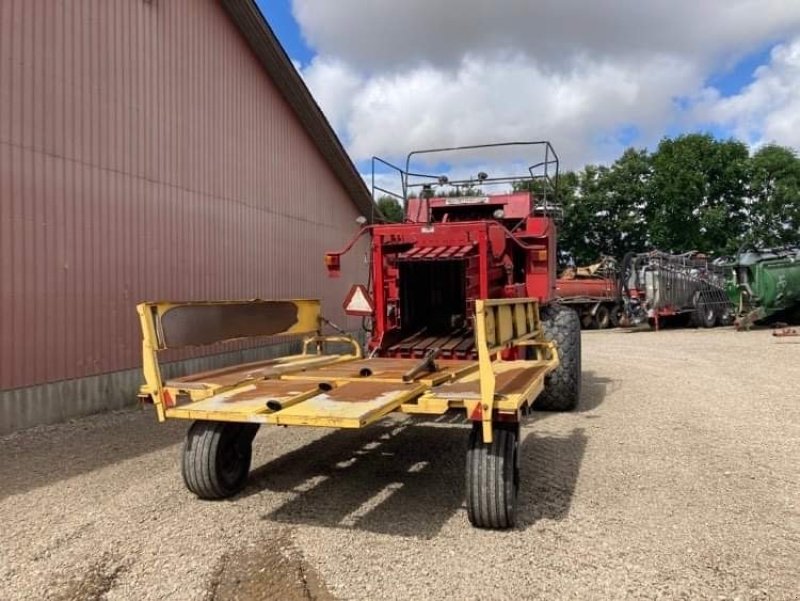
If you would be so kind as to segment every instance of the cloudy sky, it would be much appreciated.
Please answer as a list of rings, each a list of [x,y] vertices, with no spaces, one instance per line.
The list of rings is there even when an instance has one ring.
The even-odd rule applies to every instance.
[[[567,167],[612,160],[627,146],[653,147],[662,136],[704,130],[720,137],[735,136],[754,146],[772,141],[800,149],[800,0],[605,0],[498,0],[258,0],[259,5],[359,168],[365,171],[372,154],[396,158],[415,148],[524,139],[552,139]]]

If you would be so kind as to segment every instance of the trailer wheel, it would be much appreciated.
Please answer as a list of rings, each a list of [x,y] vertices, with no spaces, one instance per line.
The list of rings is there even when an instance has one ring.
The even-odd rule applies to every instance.
[[[595,321],[598,329],[606,329],[610,326],[611,322],[611,313],[609,309],[606,305],[600,305],[595,312]]]
[[[715,327],[717,320],[717,311],[715,305],[709,301],[704,295],[699,295],[695,301],[694,323],[697,327],[710,328]]]
[[[610,316],[610,324],[612,328],[616,328],[620,326],[624,316],[624,308],[621,304],[617,303],[611,307]]]
[[[571,309],[557,304],[542,308],[541,315],[545,338],[557,343],[560,365],[546,377],[544,389],[532,406],[534,410],[553,411],[570,411],[578,405],[581,385],[581,338],[580,323],[576,313]]]
[[[250,468],[252,453],[252,441],[258,429],[259,424],[251,424],[198,420],[193,423],[188,432],[183,450],[182,475],[186,487],[201,499],[220,499],[232,496],[241,490],[246,482]]]
[[[517,498],[519,483],[518,449],[519,443],[519,424],[496,424],[493,428],[493,442],[486,445],[482,439],[482,424],[478,422],[474,424],[469,439],[466,466],[466,497],[469,522],[475,527],[498,529],[510,528],[515,526]]]
[[[725,306],[718,316],[717,324],[721,326],[728,326],[733,324],[735,318],[735,314],[732,306]]]

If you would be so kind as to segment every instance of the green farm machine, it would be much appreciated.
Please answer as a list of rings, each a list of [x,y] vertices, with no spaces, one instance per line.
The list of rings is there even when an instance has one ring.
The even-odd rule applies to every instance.
[[[736,325],[738,329],[746,329],[756,322],[781,320],[795,323],[800,322],[800,247],[786,247],[777,249],[761,250],[743,249],[738,253],[734,262],[730,264],[732,271],[726,292],[737,309]]]

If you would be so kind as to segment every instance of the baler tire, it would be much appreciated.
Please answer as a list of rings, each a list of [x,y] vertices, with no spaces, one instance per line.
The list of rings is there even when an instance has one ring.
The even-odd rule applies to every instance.
[[[606,329],[610,326],[611,322],[611,313],[609,309],[606,305],[600,305],[595,312],[595,321],[598,329]]]
[[[252,456],[252,441],[260,425],[240,423],[197,420],[188,430],[183,450],[182,467],[182,477],[187,488],[199,498],[209,500],[228,498],[241,491],[245,486],[249,473]]]
[[[516,522],[516,513],[519,484],[519,462],[518,458],[519,436],[519,424],[495,424],[493,428],[493,442],[485,445],[482,436],[482,423],[475,422],[470,434],[466,465],[466,500],[469,522],[477,528],[504,529],[513,527]]]
[[[544,389],[533,404],[533,409],[541,411],[571,411],[579,404],[581,385],[581,340],[580,321],[577,315],[572,309],[559,305],[551,305],[541,309],[541,318],[545,339],[556,342],[560,365],[545,377]]]

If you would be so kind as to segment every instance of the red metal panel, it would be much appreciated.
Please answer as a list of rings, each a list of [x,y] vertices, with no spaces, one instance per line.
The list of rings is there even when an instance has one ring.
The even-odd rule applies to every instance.
[[[351,282],[366,280],[366,268],[361,261],[348,262],[341,280],[327,280],[322,259],[325,250],[341,246],[355,230],[356,208],[225,12],[214,0],[5,0],[0,3],[0,282],[0,390],[138,367],[140,363],[139,331],[133,306],[140,300],[163,298],[321,297],[327,314],[340,323],[356,326],[341,313],[340,304]]]

